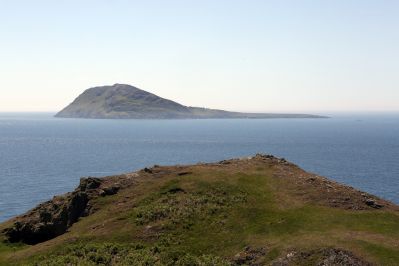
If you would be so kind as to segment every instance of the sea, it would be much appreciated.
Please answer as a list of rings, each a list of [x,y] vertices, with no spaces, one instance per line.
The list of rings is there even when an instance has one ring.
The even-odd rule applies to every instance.
[[[277,119],[175,120],[120,120],[68,119],[54,118],[52,113],[0,113],[0,222],[21,214],[53,196],[73,190],[78,184],[81,177],[94,176],[98,177],[134,171],[155,164],[162,165],[191,164],[201,162],[213,162],[225,159],[252,156],[257,153],[270,154],[285,158],[306,170],[373,194],[399,204],[399,113],[374,113],[330,114],[330,119]]]

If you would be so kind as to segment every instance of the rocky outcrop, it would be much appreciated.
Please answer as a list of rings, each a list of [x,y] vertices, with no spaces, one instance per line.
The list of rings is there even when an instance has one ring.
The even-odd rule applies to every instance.
[[[248,246],[244,248],[244,250],[239,253],[235,255],[234,259],[232,261],[232,265],[236,266],[243,265],[249,265],[253,266],[262,264],[257,261],[260,259],[264,257],[267,253],[265,248],[254,248],[250,246]]]
[[[27,244],[35,244],[46,241],[63,234],[67,231],[69,227],[79,220],[80,217],[87,216],[91,211],[90,201],[99,196],[104,196],[116,194],[119,190],[119,186],[113,186],[103,187],[103,180],[99,178],[90,178],[82,178],[79,185],[75,191],[66,194],[62,196],[58,196],[47,202],[41,204],[26,214],[15,219],[13,226],[4,230],[5,236],[9,242],[23,242]]]
[[[279,259],[272,264],[274,266],[303,265],[331,266],[371,266],[372,264],[359,258],[352,253],[348,251],[340,249],[332,248],[328,248],[324,249],[298,252],[294,251],[289,253],[284,257]]]
[[[319,249],[307,251],[293,251],[289,252],[284,256],[275,260],[270,264],[267,265],[278,266],[301,265],[333,266],[372,266],[372,264],[358,257],[351,252],[343,249],[335,248],[322,248],[324,249]],[[269,254],[265,248],[255,248],[247,245],[244,250],[234,256],[234,257],[231,261],[231,265],[236,266],[246,265],[255,266],[266,265],[264,261],[265,257]]]

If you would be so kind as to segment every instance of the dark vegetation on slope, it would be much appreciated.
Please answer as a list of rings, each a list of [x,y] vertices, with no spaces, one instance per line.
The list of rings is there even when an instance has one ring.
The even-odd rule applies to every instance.
[[[133,173],[113,177],[83,179],[75,191],[43,204],[22,216],[0,225],[2,243],[0,247],[0,265],[210,265],[399,265],[399,208],[394,204],[307,172],[284,160],[265,155],[258,155],[252,158],[228,160],[217,163],[167,167],[156,166]],[[60,210],[73,210],[73,198],[80,193],[86,194],[87,202],[75,212],[78,216]],[[54,234],[52,229],[60,220],[64,221],[61,230]],[[19,238],[15,238],[10,232],[19,232]],[[36,226],[46,228],[37,231]],[[64,217],[58,213],[68,213]],[[26,228],[23,233],[19,228]],[[49,234],[42,234],[46,229]]]
[[[111,86],[104,86],[91,88],[85,91],[69,105],[57,114],[56,117],[71,118],[90,118],[135,119],[189,119],[212,118],[323,118],[320,116],[301,114],[273,114],[251,113],[242,113],[211,109],[185,106],[170,100],[165,99],[145,91],[129,85],[121,84],[115,84]]]

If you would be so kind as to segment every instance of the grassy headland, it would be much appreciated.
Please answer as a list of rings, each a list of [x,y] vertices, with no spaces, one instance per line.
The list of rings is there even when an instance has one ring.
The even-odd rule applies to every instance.
[[[79,219],[69,225],[67,231],[54,238],[31,245],[10,240],[10,228],[15,228],[17,222],[24,224],[43,222],[37,212],[43,213],[43,208],[34,210],[26,215],[0,225],[1,232],[0,265],[371,265],[399,265],[399,208],[388,202],[309,173],[286,161],[270,156],[258,156],[252,158],[228,160],[217,163],[167,167],[157,166],[134,173],[102,179],[100,185],[91,187],[87,209]],[[118,190],[111,193],[103,193],[112,185],[117,186]],[[51,223],[54,216],[50,211],[46,223]]]

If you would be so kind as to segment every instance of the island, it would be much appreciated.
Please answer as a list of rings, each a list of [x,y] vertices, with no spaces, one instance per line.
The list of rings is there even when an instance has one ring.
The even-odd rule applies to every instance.
[[[399,206],[369,194],[305,171],[284,159],[258,153],[256,156],[190,165],[164,166],[155,165],[135,172],[115,176],[82,178],[79,185],[74,191],[45,202],[25,214],[0,224],[0,265],[7,265],[324,265],[399,265]]]
[[[122,84],[115,84],[111,86],[106,86],[94,87],[86,90],[69,105],[55,115],[56,117],[65,118],[83,118],[106,119],[224,119],[246,119],[285,118],[327,118],[324,116],[301,114],[285,114],[263,113],[244,113],[196,107],[189,107],[167,99],[162,98],[158,96],[130,85]]]

